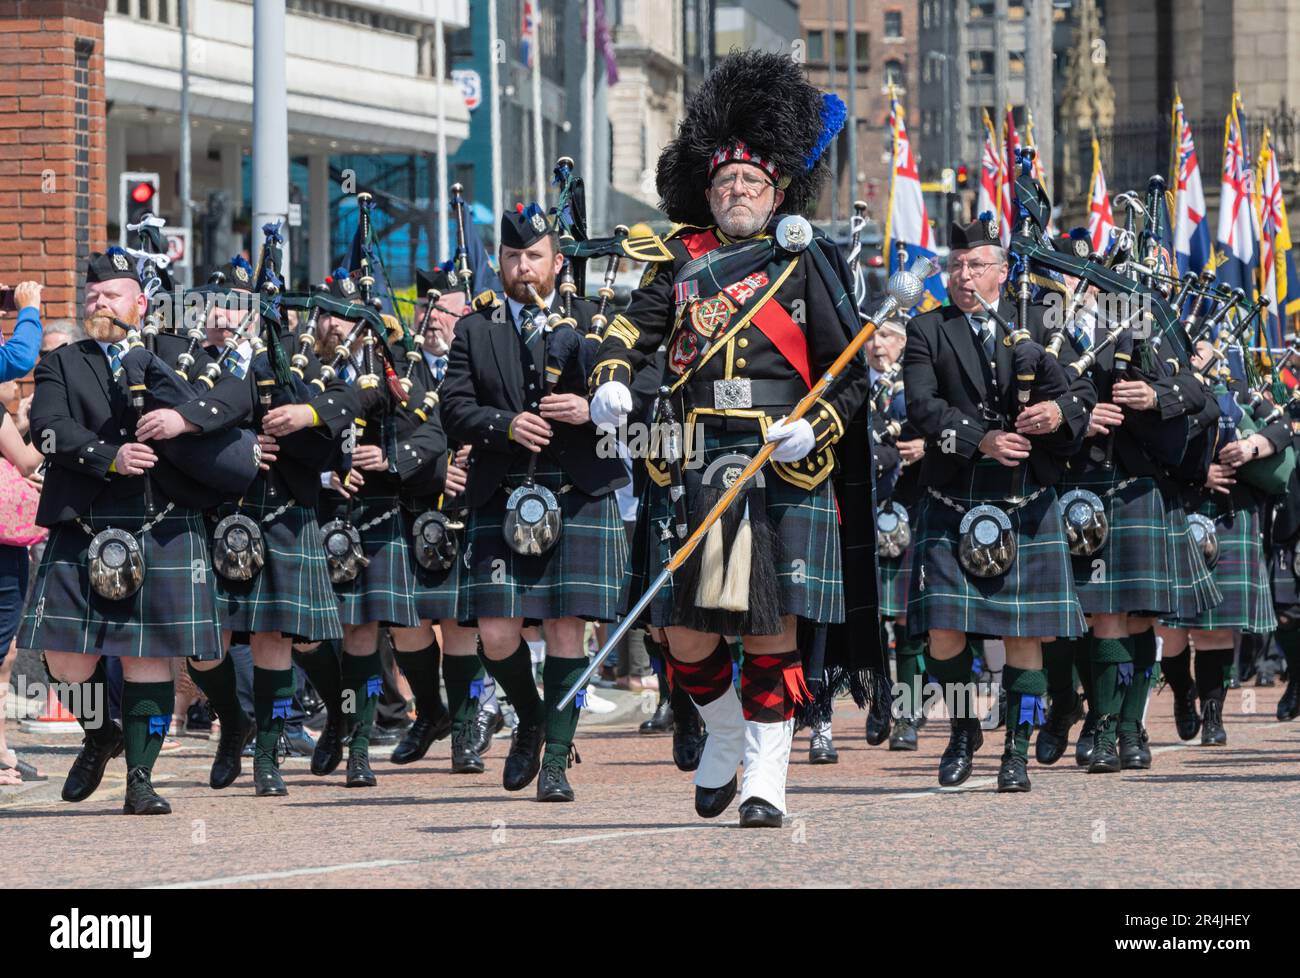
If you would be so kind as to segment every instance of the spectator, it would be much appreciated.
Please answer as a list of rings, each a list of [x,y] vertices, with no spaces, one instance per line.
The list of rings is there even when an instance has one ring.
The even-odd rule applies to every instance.
[[[53,321],[45,326],[40,346],[39,357],[44,356],[63,345],[85,339],[85,333],[75,321],[62,319]],[[29,438],[29,412],[33,395],[29,394],[18,402],[15,423],[20,434],[25,438]],[[0,392],[0,402],[8,403],[11,398]]]
[[[18,310],[17,321],[12,336],[0,348],[0,382],[18,379],[29,373],[35,367],[42,340],[42,326],[40,318],[40,299],[42,286],[37,282],[23,281],[14,290],[14,299]],[[6,314],[0,312],[0,319]],[[0,289],[8,288],[0,284]]]

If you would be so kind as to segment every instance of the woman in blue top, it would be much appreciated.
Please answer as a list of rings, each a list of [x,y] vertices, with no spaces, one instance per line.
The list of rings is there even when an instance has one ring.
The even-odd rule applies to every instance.
[[[42,286],[34,281],[20,282],[14,290],[15,304],[19,310],[17,321],[12,334],[0,347],[0,382],[15,380],[24,376],[33,370],[38,357],[42,335],[42,327],[40,317],[40,298]]]

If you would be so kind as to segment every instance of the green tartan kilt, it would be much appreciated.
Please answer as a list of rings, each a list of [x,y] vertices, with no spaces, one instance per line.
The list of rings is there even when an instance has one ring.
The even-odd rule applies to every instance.
[[[424,508],[413,510],[404,506],[402,512],[402,528],[408,543],[416,609],[421,620],[437,621],[457,618],[458,606],[458,594],[461,578],[461,562],[459,558],[445,571],[433,571],[422,566],[416,558],[413,533],[415,521],[425,512]],[[463,532],[456,534],[461,537],[461,549],[463,554],[464,543]]]
[[[106,600],[91,590],[86,556],[91,536],[73,520],[52,527],[17,641],[19,648],[123,657],[191,657],[202,660],[220,659],[222,651],[216,589],[202,513],[176,507],[141,539],[137,532],[144,523],[142,496],[97,501],[83,521],[95,533],[112,526],[135,534],[142,547],[145,571],[142,587],[132,596],[120,601]],[[155,497],[160,513],[165,502]]]
[[[540,458],[534,481],[554,493],[561,509],[562,527],[557,543],[543,555],[523,557],[509,547],[503,533],[508,495],[525,480],[525,468],[520,466],[485,504],[472,513],[466,528],[466,544],[462,556],[459,616],[461,624],[475,624],[479,618],[523,618],[527,624],[568,617],[608,623],[617,618],[627,579],[628,555],[626,534],[614,492],[592,497],[569,485],[566,475]]]
[[[794,615],[814,623],[833,624],[845,621],[845,602],[837,512],[833,484],[829,478],[810,491],[788,483],[770,467],[763,469],[765,512],[775,538],[775,575],[781,594],[781,615]],[[634,548],[634,571],[629,604],[640,596],[670,559],[670,549],[661,529],[675,522],[668,487],[660,487],[650,481],[643,492]],[[764,444],[758,432],[729,432],[706,426],[699,429],[704,435],[703,466],[686,473],[686,505],[694,530],[694,490],[708,465],[720,456],[734,452],[753,457]],[[671,580],[652,600],[648,613],[650,625],[657,626],[677,625],[675,584]],[[704,546],[703,542],[690,559],[698,560]],[[749,634],[742,623],[735,634]]]
[[[1171,613],[1174,609],[1166,538],[1168,529],[1163,498],[1154,479],[1147,477],[1128,477],[1112,468],[1090,471],[1058,487],[1058,498],[1074,488],[1087,489],[1102,498],[1109,525],[1109,534],[1103,549],[1090,556],[1072,556],[1071,561],[1080,604],[1086,614],[1124,614],[1155,615]]]
[[[1186,511],[1177,501],[1167,501],[1166,509],[1170,529],[1166,539],[1174,605],[1173,618],[1192,618],[1217,606],[1223,599],[1223,595],[1216,583],[1214,576],[1206,566],[1202,553],[1192,537]]]
[[[1295,619],[1300,617],[1300,585],[1294,559],[1294,540],[1293,542],[1273,546],[1269,558],[1272,598],[1275,612],[1280,618]]]
[[[414,627],[419,621],[415,600],[415,585],[411,569],[408,539],[401,522],[399,501],[396,495],[364,495],[353,500],[350,522],[360,531],[363,551],[369,562],[351,582],[331,585],[338,602],[339,621],[344,625],[360,625],[374,622],[393,627]],[[332,519],[345,517],[346,502],[330,491],[322,495],[320,523],[322,527]],[[390,514],[376,525],[363,529],[364,525],[386,514]]]
[[[1217,499],[1209,499],[1202,504],[1196,511],[1214,520],[1219,547],[1219,557],[1212,571],[1214,582],[1222,593],[1223,600],[1212,608],[1195,616],[1169,619],[1164,623],[1172,627],[1208,630],[1227,629],[1260,634],[1275,631],[1277,623],[1272,600],[1270,579],[1264,558],[1263,537],[1257,505],[1233,510],[1221,506]]]
[[[878,561],[880,585],[879,589],[880,601],[880,613],[883,618],[895,618],[906,614],[908,596],[910,585],[910,573],[915,551],[915,543],[911,543],[899,558],[889,559],[880,556]],[[915,521],[915,513],[909,509],[909,514]],[[916,528],[914,521],[912,526],[914,533]]]
[[[909,635],[919,637],[935,627],[988,637],[1079,637],[1087,628],[1076,590],[1055,488],[1047,487],[1033,501],[1008,514],[1017,543],[1017,555],[1009,571],[1000,577],[979,579],[966,574],[957,557],[962,515],[927,491],[919,503],[907,613]],[[980,458],[966,483],[946,486],[943,494],[966,509],[986,502],[1007,510],[1007,498],[1030,495],[1041,487],[1021,481],[1030,474],[1026,465],[1010,469],[991,459]]]
[[[290,500],[282,486],[277,486],[278,496],[268,497],[265,479],[258,479],[237,511],[257,523],[262,531],[266,556],[263,568],[250,581],[231,581],[214,572],[218,597],[218,612],[222,627],[236,633],[280,633],[303,642],[339,639],[343,633],[339,619],[338,602],[332,590],[315,508],[296,504],[267,524],[262,520]],[[209,515],[209,539],[219,520],[237,510],[225,506]]]

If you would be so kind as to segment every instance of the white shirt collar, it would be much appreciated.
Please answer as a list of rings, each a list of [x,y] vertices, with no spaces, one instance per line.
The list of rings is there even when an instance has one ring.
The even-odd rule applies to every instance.
[[[520,319],[521,311],[527,304],[519,302],[513,298],[507,296],[507,304],[511,314],[511,318],[516,328],[517,332],[521,332]],[[552,307],[555,299],[555,293],[553,292],[543,297],[543,306],[546,310]]]

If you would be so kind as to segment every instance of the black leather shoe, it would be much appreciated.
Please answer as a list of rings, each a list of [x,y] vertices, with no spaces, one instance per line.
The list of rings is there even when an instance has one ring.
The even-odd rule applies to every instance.
[[[327,776],[337,769],[343,758],[343,717],[327,714],[326,723],[322,729],[311,758],[310,769],[312,774],[318,776]]]
[[[403,723],[391,726],[382,725],[376,722],[372,726],[368,742],[373,746],[382,746],[397,745],[404,738],[414,725],[413,723]]]
[[[479,774],[484,772],[485,766],[479,753],[475,750],[477,734],[473,725],[468,725],[452,737],[451,748],[451,767],[452,773],[463,774]]]
[[[1093,749],[1087,773],[1118,773],[1121,769],[1121,764],[1116,737],[1116,717],[1098,717]]]
[[[1173,708],[1175,724],[1179,738],[1185,742],[1194,739],[1201,728],[1201,720],[1197,707],[1197,697],[1194,689],[1189,689],[1183,697],[1175,693]]]
[[[706,788],[697,785],[695,789],[695,809],[698,815],[703,818],[713,818],[723,813],[733,801],[738,789],[738,779],[734,776],[727,784],[718,788]]]
[[[1043,725],[1038,732],[1035,745],[1035,756],[1038,763],[1044,765],[1054,764],[1063,756],[1068,746],[1069,732],[1073,725],[1083,718],[1084,712],[1082,700],[1077,694],[1071,694],[1072,703],[1068,700],[1058,702],[1054,699],[1050,705]]]
[[[1201,721],[1201,744],[1205,746],[1221,746],[1227,744],[1227,736],[1222,721],[1222,704],[1218,699],[1206,699],[1203,705]]]
[[[109,721],[110,729],[103,735],[85,735],[82,748],[67,774],[61,795],[64,801],[79,802],[89,797],[100,785],[107,765],[111,759],[121,754],[124,748],[124,736],[116,721]]]
[[[660,700],[652,716],[640,724],[638,729],[641,734],[654,735],[669,733],[674,727],[674,714],[669,699],[665,698]]]
[[[497,732],[503,728],[505,722],[501,712],[488,710],[480,705],[475,714],[471,728],[473,739],[471,744],[474,753],[480,757],[487,753]]]
[[[520,720],[513,734],[511,747],[503,768],[503,787],[508,791],[518,791],[527,787],[538,774],[543,746],[542,726],[538,720],[529,725]]]
[[[917,723],[910,717],[901,717],[894,723],[889,740],[889,751],[914,751],[918,749]]]
[[[1289,677],[1286,688],[1278,703],[1276,715],[1279,721],[1288,721],[1300,717],[1300,677],[1294,674]]]
[[[810,739],[809,758],[809,763],[818,765],[823,764],[833,764],[838,763],[838,754],[830,734],[824,731],[814,731]]]
[[[277,768],[272,766],[269,767],[255,768],[254,773],[255,795],[260,797],[267,796],[284,796],[288,794],[287,788]]]
[[[567,779],[566,772],[571,763],[570,757],[577,759],[577,751],[570,748],[570,755],[565,757],[550,755],[540,769],[537,785],[537,801],[542,802],[572,802],[576,799],[574,792]]]
[[[124,814],[133,815],[162,815],[171,814],[172,810],[168,802],[157,794],[150,781],[150,772],[144,768],[136,767],[128,771],[125,799],[123,809]]]
[[[452,720],[449,713],[443,712],[435,720],[420,716],[414,721],[390,757],[391,763],[400,765],[422,760],[434,742],[450,735],[452,728]]]
[[[377,785],[377,780],[369,764],[368,755],[368,749],[359,749],[352,747],[349,751],[346,780],[346,787],[372,787]]]
[[[243,722],[242,726],[223,721],[217,748],[210,775],[210,786],[214,789],[223,789],[231,785],[242,772],[242,756],[246,748],[251,744],[256,732],[256,725],[240,710],[239,717]]]
[[[1140,728],[1134,733],[1120,732],[1118,741],[1120,766],[1121,770],[1140,770],[1149,769],[1151,764],[1151,753],[1144,745],[1145,731]]]
[[[698,768],[707,737],[701,717],[692,703],[689,710],[670,712],[674,720],[672,728],[673,734],[672,755],[676,767],[682,772],[693,772]]]
[[[983,745],[983,734],[977,719],[953,719],[951,723],[951,733],[949,742],[941,758],[939,769],[939,784],[946,787],[959,785],[969,778],[973,768],[973,755]]]
[[[867,717],[865,730],[867,743],[872,746],[880,745],[890,736],[891,724],[890,704],[888,695],[878,694],[873,701]]]
[[[1138,724],[1138,749],[1144,768],[1150,768],[1152,761],[1152,753],[1149,746],[1149,735],[1144,725],[1140,721]]]
[[[1027,772],[1027,760],[1016,753],[1006,752],[1002,758],[997,780],[997,789],[998,793],[1019,792],[1027,792],[1031,790],[1031,784]]]
[[[781,811],[774,806],[759,797],[754,797],[744,801],[739,807],[739,826],[745,828],[758,827],[783,827],[783,817]]]
[[[1084,718],[1083,726],[1076,742],[1075,759],[1077,766],[1086,768],[1090,765],[1095,745],[1095,740],[1097,721],[1097,716],[1092,710],[1088,710]]]

